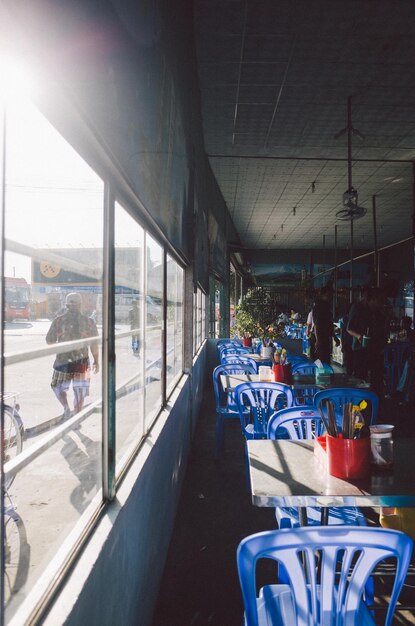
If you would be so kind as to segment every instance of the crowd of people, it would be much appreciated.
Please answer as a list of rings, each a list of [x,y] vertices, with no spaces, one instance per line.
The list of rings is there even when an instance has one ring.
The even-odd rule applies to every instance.
[[[318,359],[325,363],[330,363],[333,341],[340,346],[343,356],[343,366],[348,374],[370,382],[371,389],[379,395],[384,394],[384,350],[388,341],[391,320],[387,314],[386,301],[381,290],[373,287],[363,288],[360,299],[339,317],[337,332],[334,324],[331,287],[327,285],[320,289],[309,311],[306,323],[306,330],[310,348],[310,357],[314,360]],[[415,351],[409,346],[402,376],[397,385],[396,392],[400,393],[402,402],[415,400]],[[412,328],[412,319],[408,316],[402,316],[396,335],[415,345],[415,332]]]

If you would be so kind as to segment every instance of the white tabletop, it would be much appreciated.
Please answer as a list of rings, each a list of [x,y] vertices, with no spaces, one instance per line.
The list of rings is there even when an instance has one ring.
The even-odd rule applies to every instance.
[[[367,479],[353,482],[333,477],[324,470],[314,455],[312,441],[266,440],[257,440],[247,441],[253,504],[263,507],[288,506],[302,507],[307,506],[415,506],[415,482],[409,469],[415,456],[415,439],[395,440],[394,447],[394,465],[392,470],[385,471],[374,469]]]
[[[294,378],[293,382],[290,386],[295,389],[306,389],[312,387],[318,387],[322,389],[339,387],[342,388],[346,387],[353,388],[368,388],[368,384],[361,380],[353,377],[341,374],[334,374],[331,378],[331,383],[324,385],[315,383],[314,376],[306,375],[299,375],[297,379]],[[237,385],[248,382],[259,382],[259,374],[236,374],[232,375],[221,375],[220,378],[224,391],[233,391]],[[273,377],[267,382],[274,382]]]

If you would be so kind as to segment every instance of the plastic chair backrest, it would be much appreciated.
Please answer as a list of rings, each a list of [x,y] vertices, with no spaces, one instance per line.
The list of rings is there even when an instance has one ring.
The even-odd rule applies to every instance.
[[[224,338],[217,341],[216,346],[218,347],[222,345],[228,345],[226,344],[233,345],[241,345],[239,341],[229,338]]]
[[[228,364],[250,365],[254,368],[255,372],[253,373],[258,373],[258,364],[255,360],[250,358],[249,356],[240,354],[240,355],[234,354],[236,355],[226,355],[221,358],[221,362],[223,365]]]
[[[313,363],[310,359],[305,356],[299,355],[288,355],[287,358],[287,362],[294,364],[299,363]]]
[[[241,345],[241,342],[237,340],[230,338],[225,338],[217,341],[216,346],[219,347],[225,345]]]
[[[247,348],[232,346],[234,347],[225,347],[220,349],[220,355],[223,356],[233,354],[249,354],[250,352],[251,351]]]
[[[319,436],[324,430],[324,425],[321,417],[317,409],[311,408],[291,407],[278,411],[271,416],[268,422],[268,426],[267,433],[268,439],[276,439],[281,438],[281,430],[279,435],[277,430],[284,429],[287,434],[289,439],[296,440],[312,439],[316,436]]]
[[[316,369],[318,369],[317,365],[313,361],[308,360],[307,362],[297,362],[292,365],[292,373],[309,374],[314,374]],[[334,372],[333,368],[327,364],[323,364],[324,368],[327,373],[333,374]]]
[[[357,626],[362,623],[361,614],[362,597],[366,580],[380,562],[391,557],[396,559],[396,572],[384,626],[390,626],[398,597],[405,579],[412,552],[413,540],[402,532],[370,527],[325,526],[321,527],[305,527],[262,532],[246,538],[239,545],[237,553],[237,565],[245,608],[247,626],[258,626],[258,619],[255,572],[258,559],[265,558],[275,560],[286,569],[291,596],[293,603],[295,620],[289,623],[282,620],[274,623],[295,626]],[[271,596],[276,587],[265,587],[262,603],[267,601],[266,589]],[[320,570],[321,585],[317,579],[317,570]]]
[[[354,403],[352,404],[357,405],[363,400],[370,402],[371,414],[368,418],[367,409],[365,409],[363,414],[367,425],[372,425],[377,423],[379,403],[378,397],[375,393],[365,389],[351,388],[332,388],[317,392],[314,397],[314,405],[317,409],[323,402],[323,407],[326,400],[330,400],[333,404],[337,418],[341,420],[343,413],[343,407],[345,403]]]
[[[220,378],[221,375],[256,374],[255,367],[249,364],[228,364],[226,365],[220,365],[215,368],[213,372],[213,383],[215,398],[215,405],[217,409],[224,408],[230,404],[235,405],[235,401],[234,392],[225,392],[221,383]]]
[[[291,388],[287,385],[275,382],[255,382],[251,383],[243,383],[235,388],[235,398],[241,420],[242,427],[244,435],[249,438],[266,438],[268,419],[275,411],[281,409],[285,406],[291,407],[293,403],[293,394]],[[249,414],[247,414],[246,407],[250,408]],[[251,422],[247,422],[250,417]],[[250,424],[251,429],[247,428]]]

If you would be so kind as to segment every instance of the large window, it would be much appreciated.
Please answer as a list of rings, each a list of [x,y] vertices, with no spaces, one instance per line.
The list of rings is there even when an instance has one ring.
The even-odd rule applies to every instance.
[[[166,359],[167,369],[166,374],[168,392],[182,372],[183,350],[183,289],[184,273],[182,268],[167,254],[167,285],[166,289],[167,297],[167,316],[166,339]]]
[[[206,337],[206,297],[202,290],[198,288],[193,297],[193,350],[195,354]]]
[[[100,329],[97,325],[101,304],[97,295],[102,291],[103,227],[103,182],[75,151],[30,104],[16,104],[8,109],[7,126],[5,201],[5,311],[7,315],[4,330],[6,356],[4,372],[5,401],[7,405],[4,413],[6,492],[5,496],[6,562],[5,578],[6,618],[9,619],[86,512],[101,488],[101,344]],[[23,452],[33,447],[33,455],[23,463]],[[70,342],[62,350],[60,342]]]
[[[144,231],[117,202],[115,208],[115,285],[113,293],[114,300],[116,363],[116,432],[117,460],[121,459],[124,453],[140,440],[144,433],[144,364],[145,360],[144,339],[144,314],[145,302],[144,279]]]
[[[163,310],[163,284],[164,280],[163,267],[163,249],[153,238],[147,235],[146,240],[146,291],[145,314],[145,375],[146,379],[145,396],[145,406],[146,426],[150,426],[162,403],[162,388],[161,384],[162,362],[162,332]]]
[[[69,554],[101,504],[104,492],[115,472],[115,462],[121,470],[148,431],[182,372],[183,336],[183,269],[133,217],[132,208],[119,204],[103,206],[113,194],[104,194],[104,181],[32,105],[18,102],[7,110],[5,204],[4,349],[4,409],[2,419],[5,446],[2,462],[6,488],[4,496],[5,566],[1,579],[6,601],[5,620],[30,614],[32,591],[41,597],[50,582],[68,562]],[[106,278],[114,258],[115,282],[108,286]],[[114,328],[104,325],[110,310],[115,312]],[[102,360],[103,347],[109,346],[109,367]]]

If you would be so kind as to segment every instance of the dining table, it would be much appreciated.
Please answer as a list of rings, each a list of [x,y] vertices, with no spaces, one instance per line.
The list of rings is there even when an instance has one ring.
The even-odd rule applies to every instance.
[[[392,468],[387,470],[371,465],[370,472],[366,478],[356,480],[336,478],[328,473],[314,452],[314,442],[310,440],[252,440],[247,442],[247,448],[252,498],[253,504],[260,507],[305,507],[310,506],[331,507],[354,506],[395,507],[415,507],[415,483],[410,469],[415,453],[415,438],[405,438],[394,441],[394,462]]]
[[[369,383],[356,377],[341,373],[335,373],[330,376],[330,382],[325,384],[319,383],[317,384],[313,375],[303,374],[294,374],[290,386],[293,390],[301,390],[313,388],[323,389],[332,388],[350,388],[369,389]],[[231,392],[235,390],[236,386],[248,382],[259,382],[260,378],[259,374],[229,374],[220,376],[221,383],[224,391]],[[262,382],[274,382],[273,377],[268,380]]]
[[[257,353],[250,353],[245,356],[247,356],[260,364],[262,362],[268,362],[273,359],[272,358],[271,356],[263,356]]]

